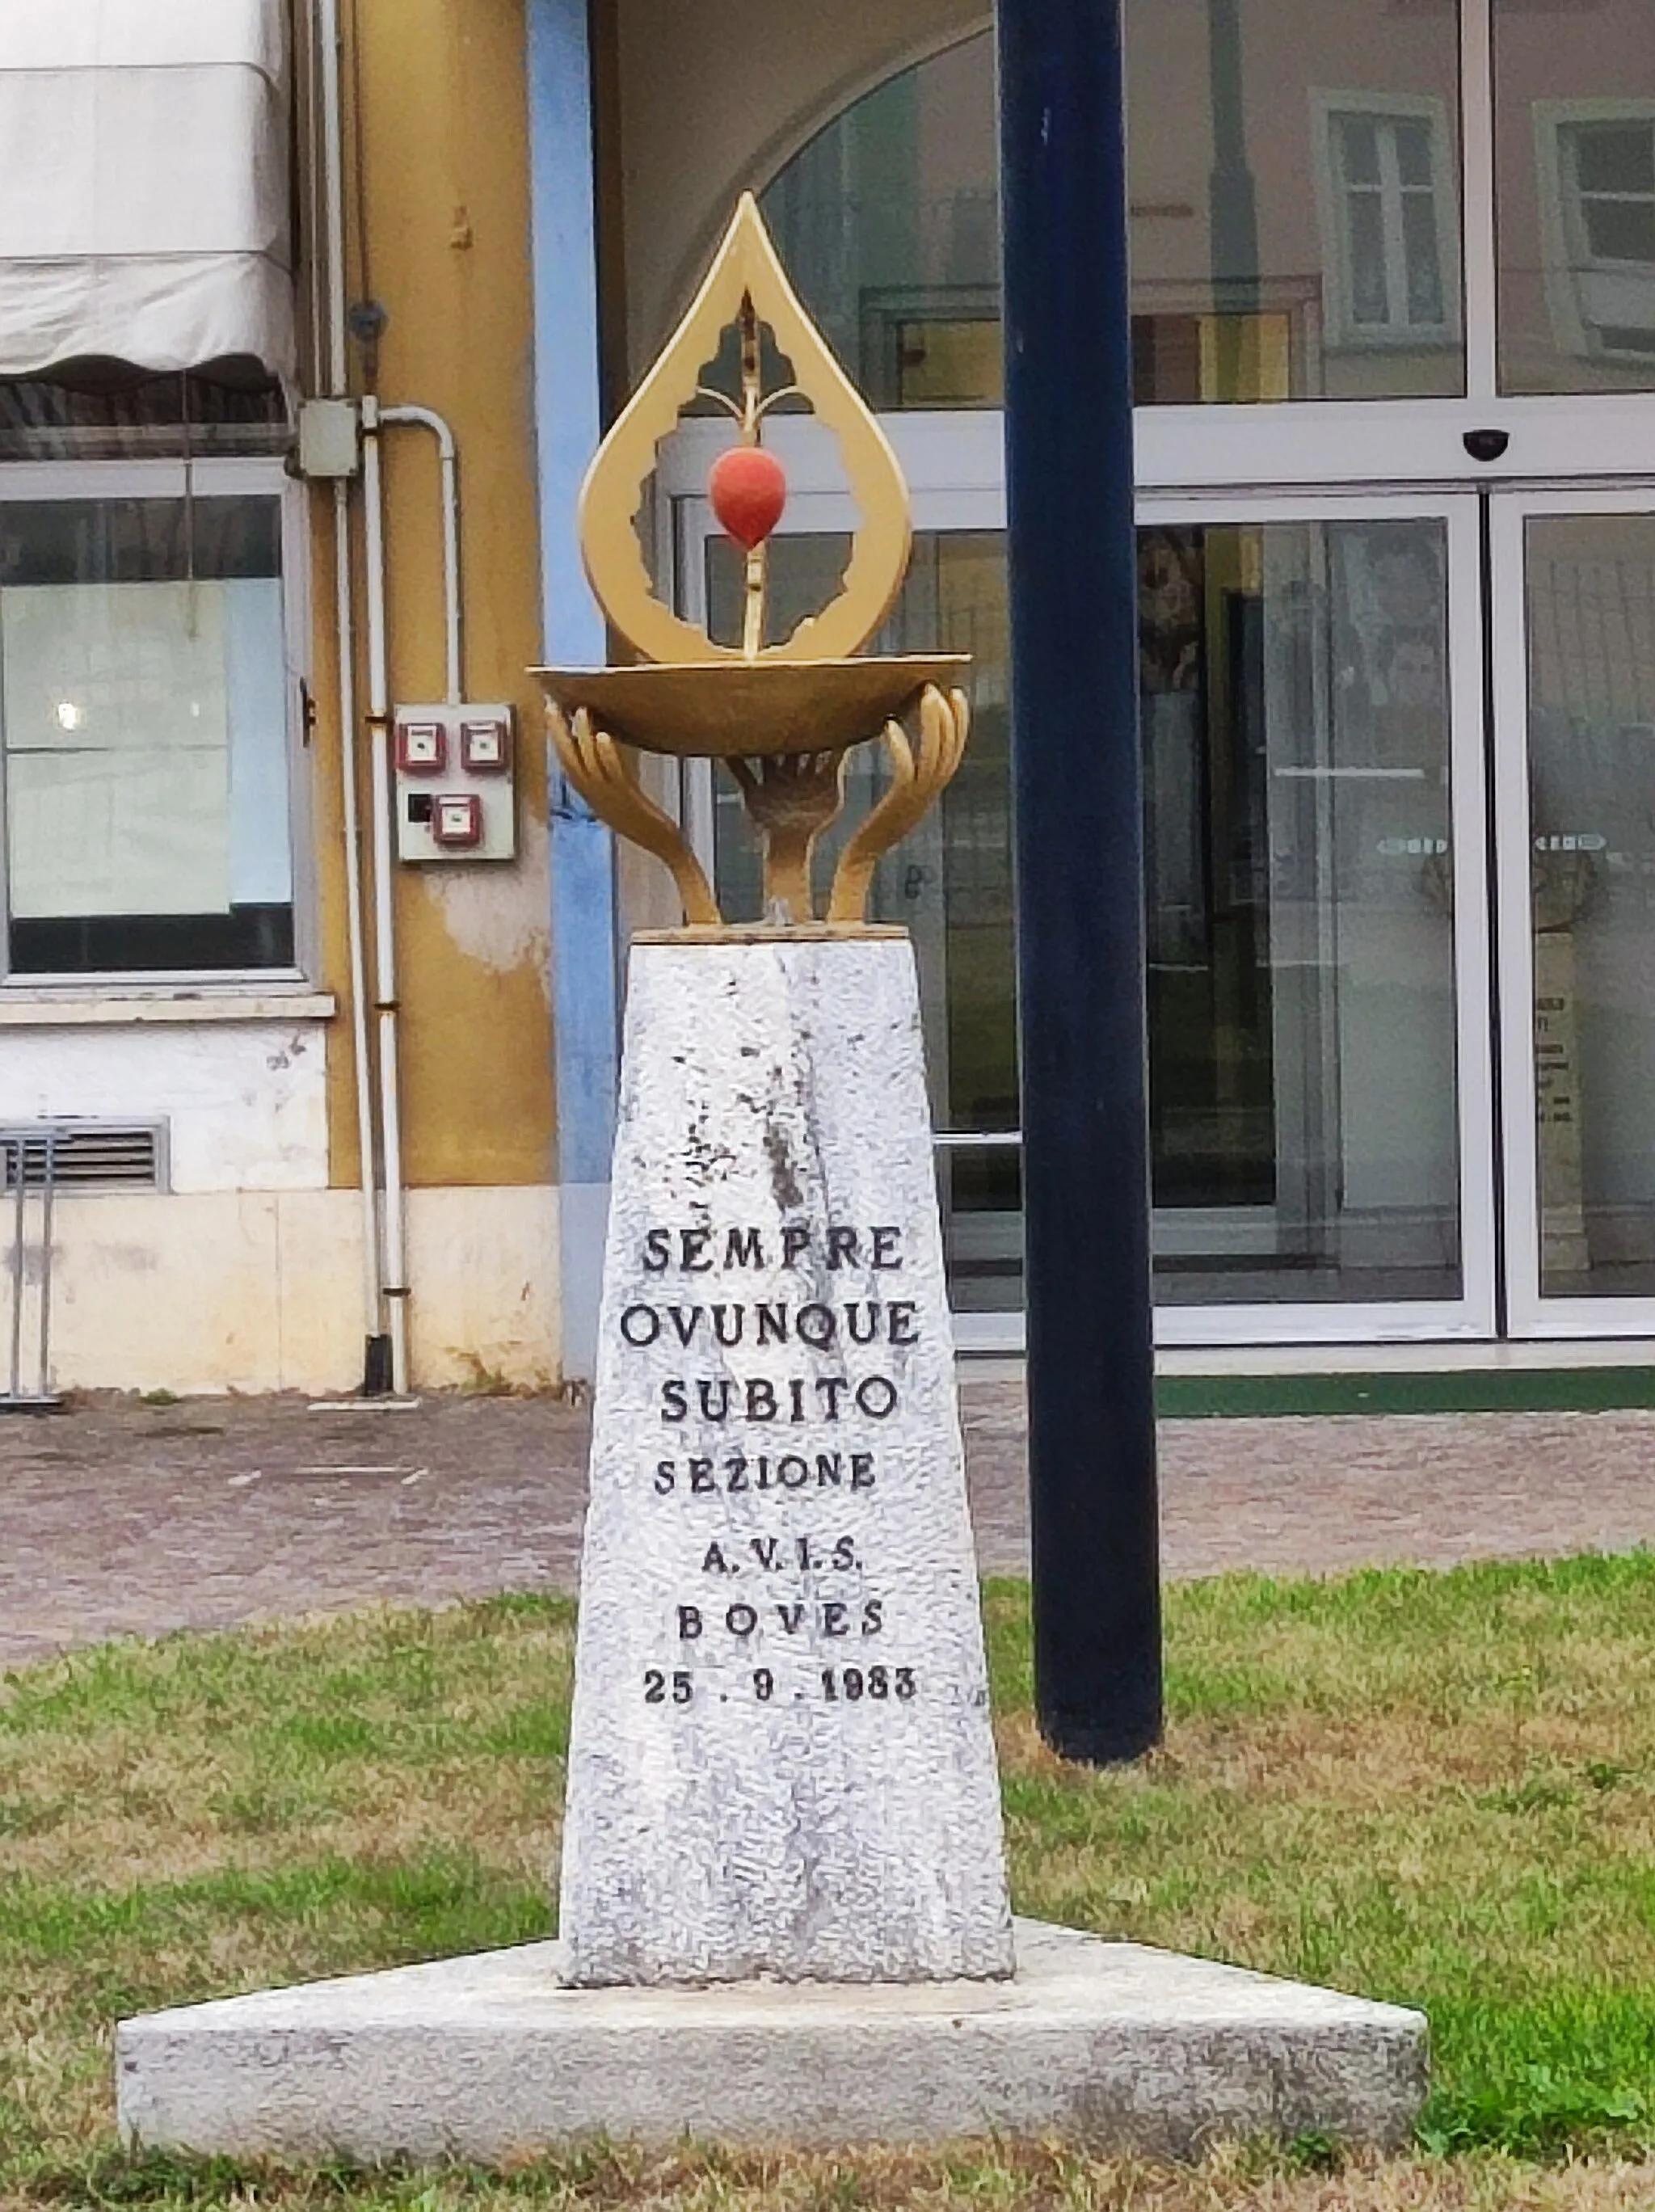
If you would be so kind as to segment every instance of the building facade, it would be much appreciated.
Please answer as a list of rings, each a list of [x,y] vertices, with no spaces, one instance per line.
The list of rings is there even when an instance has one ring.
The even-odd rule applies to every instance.
[[[958,0],[767,9],[749,0],[367,0],[132,6],[129,49],[78,52],[41,27],[77,12],[0,0],[0,90],[70,100],[82,73],[154,69],[142,40],[239,21],[241,46],[185,58],[240,82],[217,122],[134,110],[133,131],[227,148],[222,190],[190,167],[172,207],[17,204],[0,227],[0,294],[38,333],[0,356],[0,591],[8,910],[0,1122],[69,1129],[54,1256],[53,1358],[64,1382],[245,1388],[549,1382],[588,1371],[612,1097],[621,948],[630,928],[669,918],[649,862],[621,854],[546,774],[531,664],[604,655],[573,544],[573,499],[603,419],[671,330],[741,188],[755,188],[799,289],[892,434],[915,494],[916,561],[889,641],[967,648],[976,657],[974,743],[939,817],[882,875],[879,911],[911,926],[920,957],[953,1288],[967,1344],[1015,1348],[1021,1298],[992,53],[987,11]],[[1203,1347],[1655,1337],[1655,37],[1633,0],[1130,0],[1126,6],[1156,1285],[1162,1341]],[[664,447],[647,526],[658,588],[718,629],[736,620],[738,577],[703,495],[723,428],[709,416]],[[397,751],[512,708],[510,778],[475,783],[515,858],[406,849],[409,805],[443,794]],[[799,417],[775,420],[793,491],[776,550],[775,621],[789,623],[832,586],[855,517],[831,441]],[[665,789],[738,912],[752,900],[729,792],[704,772]],[[64,309],[44,272],[125,257],[131,283]],[[458,586],[445,562],[443,451],[458,453]],[[197,326],[178,313],[184,248],[203,257]],[[235,185],[233,148],[265,149]]]
[[[61,1385],[349,1389],[404,1335],[409,1382],[549,1383],[559,1375],[545,776],[531,665],[540,652],[523,21],[518,10],[364,4],[341,27],[343,68],[329,69],[334,12],[253,0],[119,0],[98,8],[0,5],[0,88],[21,143],[45,147],[47,175],[11,165],[0,191],[0,544],[8,944],[0,1000],[0,1123],[23,1131],[62,1126],[51,1284],[51,1363]],[[336,390],[434,410],[459,451],[463,691],[517,709],[514,863],[375,867],[372,633],[383,635],[394,697],[442,702],[447,688],[440,440],[419,421],[383,434],[384,562],[368,546],[362,444],[301,458],[295,436],[302,403]],[[40,1273],[35,1193],[27,1225],[23,1370],[32,1383]],[[336,562],[335,483],[346,487],[345,594]],[[382,1075],[388,1045],[397,1114],[387,1143]],[[330,167],[343,207],[342,250],[330,240]]]

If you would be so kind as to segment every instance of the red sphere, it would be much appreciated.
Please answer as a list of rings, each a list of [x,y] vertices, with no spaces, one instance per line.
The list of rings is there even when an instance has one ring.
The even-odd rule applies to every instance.
[[[785,506],[787,487],[785,471],[773,454],[761,447],[743,445],[723,453],[714,465],[709,476],[709,494],[714,514],[726,534],[745,550],[751,551],[772,534]]]

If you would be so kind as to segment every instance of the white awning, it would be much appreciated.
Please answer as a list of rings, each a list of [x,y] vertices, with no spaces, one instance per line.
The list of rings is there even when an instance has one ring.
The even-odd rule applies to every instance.
[[[29,375],[84,356],[106,356],[156,371],[187,369],[231,356],[253,356],[278,375],[293,371],[294,308],[289,237],[288,93],[283,0],[0,0],[0,375]]]

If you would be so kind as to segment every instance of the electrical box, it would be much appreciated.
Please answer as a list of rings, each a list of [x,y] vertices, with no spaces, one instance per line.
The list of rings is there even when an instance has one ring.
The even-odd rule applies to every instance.
[[[514,712],[510,705],[399,706],[393,715],[392,740],[398,856],[404,862],[421,863],[511,860],[516,857],[514,748]]]
[[[358,409],[354,400],[314,399],[303,402],[298,411],[297,473],[310,480],[354,477],[360,468],[360,428]]]

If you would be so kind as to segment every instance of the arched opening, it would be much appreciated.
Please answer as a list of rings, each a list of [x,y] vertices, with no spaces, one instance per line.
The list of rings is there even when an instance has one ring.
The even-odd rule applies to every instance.
[[[764,212],[796,286],[872,405],[884,410],[998,405],[1001,394],[997,222],[998,192],[992,40],[985,31],[897,74],[844,110],[785,166],[763,196]]]
[[[1401,40],[1376,50],[1371,8],[1294,0],[1240,15],[1235,0],[1158,0],[1127,11],[1134,369],[1142,405],[1351,397],[1451,396],[1464,389],[1458,173],[1458,40],[1452,9],[1432,9]],[[784,166],[764,195],[767,215],[803,294],[875,404],[889,410],[993,405],[998,401],[997,177],[992,40],[985,30],[900,72],[852,103]]]

